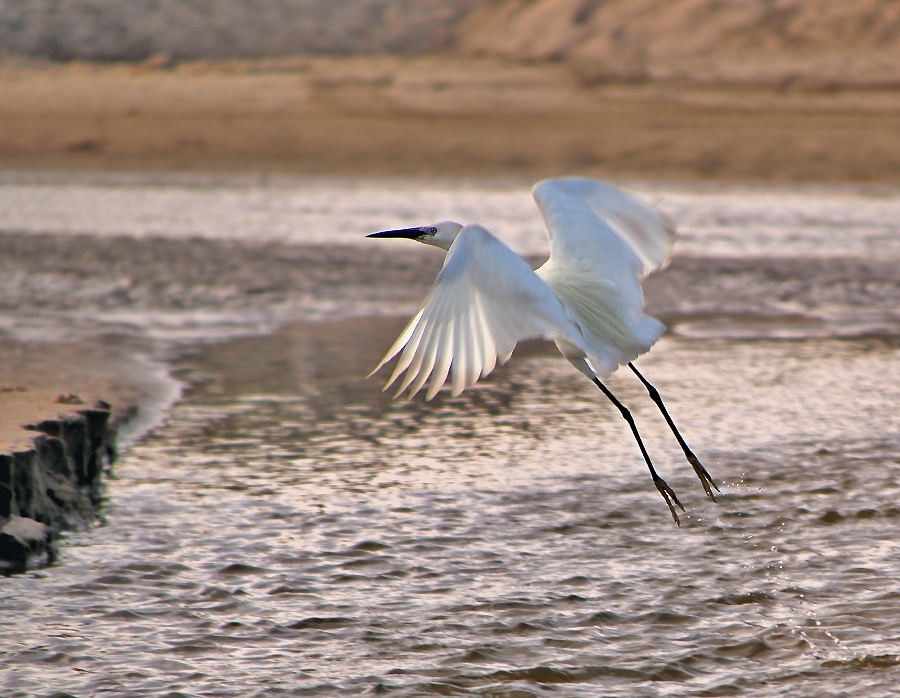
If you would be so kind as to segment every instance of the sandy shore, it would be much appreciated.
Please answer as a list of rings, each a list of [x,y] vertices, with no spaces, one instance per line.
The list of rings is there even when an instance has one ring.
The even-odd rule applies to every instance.
[[[821,91],[669,83],[586,84],[560,64],[521,65],[484,59],[379,57],[338,59],[290,59],[169,65],[164,59],[140,65],[3,64],[0,75],[0,169],[269,172],[275,173],[532,178],[564,173],[660,179],[718,179],[772,181],[900,181],[900,91],[856,89]]]
[[[127,417],[143,396],[140,387],[146,380],[130,381],[127,362],[101,341],[73,342],[54,344],[39,342],[0,341],[0,454],[29,449],[37,432],[24,429],[22,425],[32,425],[42,421],[61,418],[92,407],[100,399],[113,405],[113,420],[119,421]]]

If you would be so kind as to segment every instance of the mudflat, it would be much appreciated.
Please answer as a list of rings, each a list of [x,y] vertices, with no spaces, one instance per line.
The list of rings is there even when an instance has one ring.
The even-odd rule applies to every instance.
[[[812,89],[668,81],[620,84],[585,81],[563,63],[524,64],[487,59],[431,56],[425,57],[304,58],[176,63],[161,58],[140,64],[62,64],[7,62],[0,66],[0,169],[249,172],[326,175],[533,178],[567,173],[658,179],[718,179],[759,181],[900,182],[900,90],[874,88]]]

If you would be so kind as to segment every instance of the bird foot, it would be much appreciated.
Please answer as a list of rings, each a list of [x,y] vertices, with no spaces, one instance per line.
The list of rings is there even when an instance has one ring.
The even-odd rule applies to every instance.
[[[676,524],[680,526],[681,524],[674,505],[677,505],[682,511],[686,511],[678,499],[675,493],[661,477],[657,476],[653,480],[657,489],[663,497],[671,513]]]
[[[717,493],[721,491],[708,472],[700,462],[698,458],[691,452],[687,452],[686,455],[688,461],[693,468],[701,483],[707,495],[713,502],[717,502],[713,494],[712,489],[714,488]]]

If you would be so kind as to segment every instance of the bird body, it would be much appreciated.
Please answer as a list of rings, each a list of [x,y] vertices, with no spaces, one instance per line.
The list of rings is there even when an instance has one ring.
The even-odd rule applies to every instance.
[[[552,260],[535,272],[547,284],[564,305],[578,326],[587,356],[597,375],[607,377],[618,368],[648,351],[664,332],[665,327],[656,319],[634,310],[618,287],[607,279],[596,275],[590,268],[565,261]]]
[[[575,319],[588,346],[587,355],[595,372],[605,377],[651,348],[666,329],[659,321],[643,314],[643,296],[640,279],[666,265],[675,237],[674,229],[658,211],[644,205],[615,188],[594,180],[575,178],[543,180],[533,187],[533,194],[549,231],[552,256],[536,272],[565,304]]]
[[[482,226],[443,222],[434,226],[374,234],[383,237],[404,233],[415,240],[449,250],[443,267],[421,309],[376,369],[404,350],[388,386],[407,371],[398,393],[409,388],[411,397],[432,377],[425,399],[432,399],[449,376],[454,397],[490,372],[498,362],[504,364],[518,341],[541,336],[565,344],[565,357],[588,358],[595,373],[604,377],[650,349],[666,328],[659,321],[643,314],[643,296],[639,279],[666,263],[675,233],[659,213],[610,186],[594,180],[565,178],[545,180],[535,185],[533,193],[550,231],[551,256],[536,272]]]
[[[591,179],[561,178],[540,181],[531,190],[549,231],[551,255],[545,264],[534,271],[507,246],[480,225],[466,225],[446,221],[430,226],[374,233],[368,237],[403,237],[448,250],[442,269],[422,306],[372,374],[397,355],[401,354],[385,389],[401,378],[397,394],[415,395],[430,378],[426,399],[432,399],[449,378],[454,397],[508,360],[519,340],[541,337],[554,341],[564,357],[596,384],[614,403],[630,425],[656,483],[677,523],[678,519],[671,501],[681,506],[671,489],[657,475],[629,413],[599,381],[626,363],[638,375],[663,413],[711,498],[713,481],[680,436],[657,393],[630,362],[650,349],[666,329],[662,323],[644,313],[640,279],[666,265],[675,239],[674,227],[656,210],[608,184]]]

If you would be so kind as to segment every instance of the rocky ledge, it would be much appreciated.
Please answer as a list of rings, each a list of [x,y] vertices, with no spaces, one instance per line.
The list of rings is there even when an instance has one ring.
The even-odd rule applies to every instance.
[[[18,447],[7,453],[0,453],[0,574],[12,574],[53,562],[56,552],[56,541],[60,532],[67,529],[85,529],[93,520],[102,495],[104,473],[116,458],[116,429],[109,404],[99,400],[91,407],[69,411],[54,419],[47,419],[25,426],[27,430],[39,433],[31,439],[30,447]],[[66,395],[56,399],[62,406],[81,403],[77,396]]]

